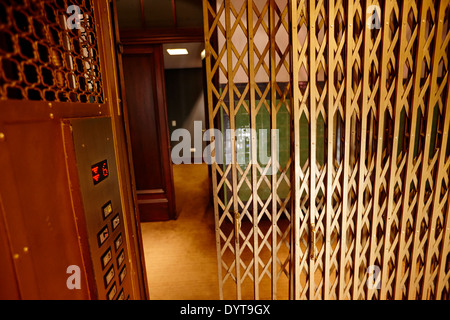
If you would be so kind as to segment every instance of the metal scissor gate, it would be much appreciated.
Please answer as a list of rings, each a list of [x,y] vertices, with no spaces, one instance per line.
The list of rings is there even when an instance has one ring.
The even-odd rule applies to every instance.
[[[203,0],[207,74],[209,126],[227,134],[210,133],[216,138],[212,170],[219,279],[221,299],[450,299],[450,258],[449,183],[450,173],[449,108],[450,4],[448,0],[375,1],[345,0]]]

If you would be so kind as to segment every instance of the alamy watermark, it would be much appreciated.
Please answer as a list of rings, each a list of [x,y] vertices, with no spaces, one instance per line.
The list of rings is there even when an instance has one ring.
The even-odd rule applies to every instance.
[[[381,270],[379,266],[375,265],[370,265],[366,270],[367,275],[368,273],[368,277],[366,283],[367,287],[372,290],[381,288]]]
[[[277,162],[279,158],[279,150],[280,142],[278,129],[259,129],[259,130],[247,128],[231,129],[226,129],[224,133],[218,129],[210,129],[203,132],[201,121],[194,121],[194,137],[191,136],[191,132],[186,129],[175,129],[171,136],[171,142],[179,142],[173,148],[171,152],[171,156],[173,164],[191,163],[191,151],[192,141],[195,150],[201,150],[201,157],[206,164],[229,164],[238,163],[239,165],[256,164],[267,166],[269,162],[277,168]],[[256,157],[252,157],[252,142],[257,144],[257,153]],[[203,149],[203,142],[210,143]],[[232,150],[232,140],[234,143],[234,157]],[[272,172],[270,167],[266,172]]]
[[[69,290],[80,290],[81,288],[81,270],[79,266],[75,265],[71,265],[67,268],[66,273],[71,275],[66,279],[66,285]]]
[[[371,14],[370,15],[366,20],[366,24],[369,29],[381,29],[381,8],[377,5],[371,5],[367,7],[366,12],[367,15]]]
[[[68,7],[66,12],[70,15],[67,19],[66,24],[67,29],[73,30],[74,29],[78,29],[78,30],[82,29],[81,22],[83,20],[84,16],[79,6],[75,5],[72,5]]]

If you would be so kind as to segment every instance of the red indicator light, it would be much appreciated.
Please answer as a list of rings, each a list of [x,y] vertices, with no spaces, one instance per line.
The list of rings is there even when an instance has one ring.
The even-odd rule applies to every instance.
[[[91,169],[94,185],[96,185],[101,182],[109,176],[109,172],[108,167],[107,160],[105,160],[92,166]]]
[[[107,177],[109,172],[108,171],[107,165],[105,162],[102,169],[103,176]]]

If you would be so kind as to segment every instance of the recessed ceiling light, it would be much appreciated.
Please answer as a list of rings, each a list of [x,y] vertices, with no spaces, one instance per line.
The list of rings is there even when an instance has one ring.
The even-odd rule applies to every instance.
[[[171,55],[187,55],[188,53],[187,49],[183,48],[179,48],[175,49],[167,49],[168,54]]]

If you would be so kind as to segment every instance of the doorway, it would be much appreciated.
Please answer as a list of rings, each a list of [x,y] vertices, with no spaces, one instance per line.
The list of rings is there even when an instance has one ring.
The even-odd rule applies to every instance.
[[[195,136],[202,136],[206,125],[202,61],[201,54],[205,45],[199,42],[165,44],[161,46],[164,57],[164,81],[166,93],[167,115],[171,149],[171,156],[177,213],[177,219],[169,221],[141,223],[144,254],[147,267],[147,276],[151,300],[198,300],[219,299],[217,268],[217,258],[215,242],[214,215],[212,205],[210,205],[210,181],[207,164],[202,160],[203,145],[195,145]],[[176,137],[176,131],[187,133],[191,136],[189,149],[178,153],[175,147],[181,142]],[[186,49],[187,55],[170,55],[168,49]]]

